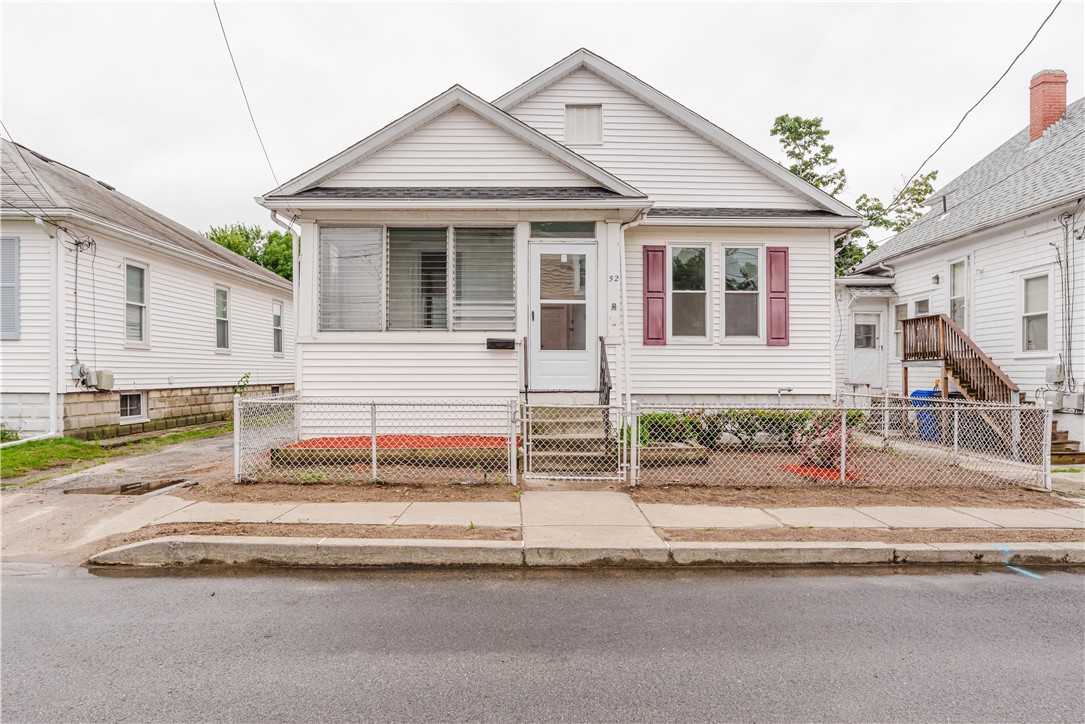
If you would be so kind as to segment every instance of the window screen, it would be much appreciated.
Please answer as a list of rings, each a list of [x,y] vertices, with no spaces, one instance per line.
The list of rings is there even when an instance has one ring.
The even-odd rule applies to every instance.
[[[724,289],[724,334],[728,337],[755,337],[759,335],[760,302],[759,253],[758,248],[727,248],[725,252],[724,267],[725,280]]]
[[[381,330],[381,289],[383,240],[381,229],[376,227],[357,227],[353,228],[320,228],[320,330]]]
[[[447,293],[448,265],[447,251],[448,233],[446,228],[404,228],[389,230],[388,295],[388,330],[445,329],[448,325]]]
[[[515,328],[515,298],[514,229],[472,228],[455,228],[454,233],[455,265],[455,292],[453,304],[453,328],[467,330],[511,330]]]
[[[707,261],[708,249],[701,247],[671,247],[671,335],[677,337],[707,337]]]

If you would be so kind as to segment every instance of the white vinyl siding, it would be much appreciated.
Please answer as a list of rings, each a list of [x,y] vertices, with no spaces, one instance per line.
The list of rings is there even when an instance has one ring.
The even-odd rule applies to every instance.
[[[706,395],[767,396],[774,400],[780,387],[793,387],[793,395],[830,395],[832,391],[833,244],[828,231],[771,229],[753,230],[641,226],[626,232],[626,259],[630,330],[630,370],[634,395],[668,395],[680,399],[702,397]],[[722,339],[722,304],[711,305],[711,343],[673,340],[664,346],[643,346],[643,245],[710,245],[714,259],[729,247],[788,246],[790,259],[790,345],[768,348],[762,339]],[[722,289],[722,264],[711,264],[710,289]],[[621,372],[621,365],[611,368]]]
[[[145,265],[128,261],[125,265],[125,344],[132,346],[144,345],[148,342],[147,321],[147,269]]]
[[[52,249],[60,244],[58,240],[49,238],[42,227],[36,226],[33,221],[4,220],[4,238],[17,238],[17,255],[12,259],[14,248],[9,242],[2,263],[6,280],[13,284],[0,294],[1,311],[7,320],[7,332],[13,336],[0,335],[0,377],[5,403],[20,399],[28,399],[27,394],[48,392],[49,386],[51,279]],[[48,404],[42,403],[33,415],[38,419],[48,420]],[[24,413],[18,409],[5,408],[25,419]],[[5,412],[8,420],[16,416]]]
[[[0,241],[0,339],[7,340],[18,340],[20,336],[20,246],[18,237],[2,237]]]
[[[565,136],[565,110],[567,105],[601,105],[605,108],[604,141],[600,145],[577,147],[577,152],[647,194],[660,206],[776,208],[813,209],[811,204],[645,103],[615,87],[586,69],[581,69],[569,75],[510,109],[511,114],[560,143],[571,143]]]
[[[230,350],[230,315],[229,288],[216,286],[215,291],[215,315],[216,349],[223,351]]]
[[[576,187],[595,186],[594,182],[462,107],[457,107],[349,169],[322,183],[323,187],[407,187],[416,186],[479,187]]]
[[[381,329],[381,292],[383,236],[381,227],[331,228],[320,229],[320,295],[319,326],[321,330],[342,330],[373,331]]]
[[[603,140],[603,109],[601,105],[566,105],[564,138],[567,145],[601,144]]]

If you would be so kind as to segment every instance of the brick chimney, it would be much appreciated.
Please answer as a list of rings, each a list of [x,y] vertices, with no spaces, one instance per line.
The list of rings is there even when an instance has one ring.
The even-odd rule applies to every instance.
[[[1064,116],[1066,109],[1066,97],[1067,75],[1063,70],[1044,70],[1033,76],[1030,85],[1030,142],[1040,139],[1045,131]]]

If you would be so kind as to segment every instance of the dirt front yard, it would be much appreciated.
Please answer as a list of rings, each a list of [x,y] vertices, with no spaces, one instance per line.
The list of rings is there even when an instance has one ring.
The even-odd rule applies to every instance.
[[[899,506],[942,506],[1032,508],[1079,507],[1047,491],[1015,487],[974,488],[950,486],[900,487],[846,487],[822,484],[805,486],[759,488],[739,487],[659,486],[624,488],[637,503],[695,504],[744,507]]]
[[[682,542],[846,542],[923,543],[972,543],[1079,542],[1085,541],[1085,529],[958,529],[898,529],[888,530],[864,528],[855,529],[845,528],[752,528],[736,529],[714,528],[656,528],[656,532],[667,541]]]

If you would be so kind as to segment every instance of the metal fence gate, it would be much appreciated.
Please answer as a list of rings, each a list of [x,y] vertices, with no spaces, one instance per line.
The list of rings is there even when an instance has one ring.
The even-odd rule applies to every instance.
[[[628,427],[621,407],[609,405],[559,405],[525,404],[521,406],[524,454],[524,475],[525,479],[558,480],[625,480],[629,440]]]

